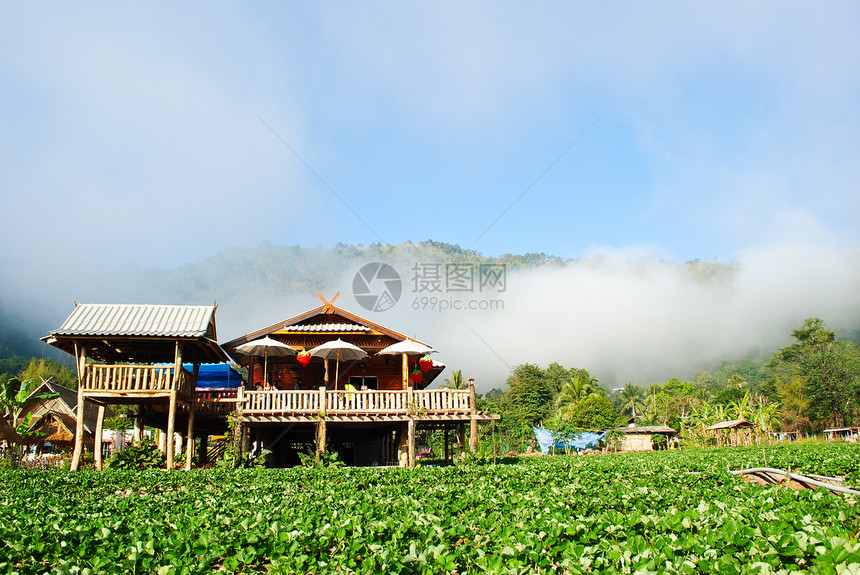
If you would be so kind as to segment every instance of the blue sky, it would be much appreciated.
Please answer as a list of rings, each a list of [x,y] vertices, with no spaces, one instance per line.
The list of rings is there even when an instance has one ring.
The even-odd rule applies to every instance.
[[[798,219],[845,242],[857,243],[860,74],[860,9],[854,2],[693,4],[689,3],[398,3],[339,4],[226,2],[217,4],[75,5],[6,4],[0,11],[1,170],[5,175],[0,205],[4,214],[20,214],[0,230],[4,258],[21,265],[32,253],[15,239],[27,236],[32,250],[50,250],[59,235],[99,244],[89,257],[167,267],[198,260],[222,248],[266,242],[302,245],[415,241],[431,238],[471,247],[485,254],[545,252],[569,258],[606,250],[647,254],[679,261],[695,258],[735,261],[748,246],[794,233]],[[529,189],[535,180],[575,139],[581,138]],[[521,199],[489,230],[489,225],[527,189]],[[323,179],[317,178],[276,133]]]
[[[511,279],[503,314],[440,317],[404,310],[376,319],[447,347],[445,362],[502,382],[510,363],[561,361],[639,383],[685,373],[763,343],[783,342],[805,316],[856,327],[860,299],[860,6],[855,2],[594,3],[549,1],[540,3],[476,2],[50,4],[6,2],[0,6],[0,306],[43,312],[52,326],[68,313],[71,301],[127,301],[136,293],[122,269],[181,266],[234,246],[396,243],[434,238],[489,254],[544,252],[568,259],[613,254],[624,264],[530,273]],[[698,291],[673,274],[629,264],[640,255],[680,262],[696,258],[741,263],[739,276],[724,292]],[[274,321],[264,300],[254,316],[220,293],[219,332],[231,337]],[[519,328],[541,333],[540,344],[527,349],[517,345]],[[566,303],[555,315],[537,313],[538,307],[563,297]],[[283,317],[303,311],[296,301]],[[343,270],[346,287],[355,270]]]

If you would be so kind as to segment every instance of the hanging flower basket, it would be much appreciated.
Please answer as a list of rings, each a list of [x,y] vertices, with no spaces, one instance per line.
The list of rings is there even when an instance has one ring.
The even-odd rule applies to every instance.
[[[308,351],[304,350],[297,353],[296,357],[298,362],[302,367],[306,367],[310,363],[312,355]]]
[[[425,355],[419,359],[418,364],[422,372],[428,372],[432,368],[433,364],[433,360],[429,355]]]
[[[410,381],[414,384],[419,384],[422,382],[423,378],[423,373],[418,369],[414,369],[410,375]]]

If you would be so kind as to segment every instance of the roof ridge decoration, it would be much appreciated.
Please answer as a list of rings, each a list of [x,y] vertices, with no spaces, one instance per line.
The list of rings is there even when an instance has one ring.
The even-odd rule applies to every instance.
[[[338,291],[330,300],[326,300],[324,296],[318,291],[317,294],[318,298],[324,302],[323,313],[333,313],[333,310],[338,309],[332,304],[337,300],[340,295],[340,291]]]

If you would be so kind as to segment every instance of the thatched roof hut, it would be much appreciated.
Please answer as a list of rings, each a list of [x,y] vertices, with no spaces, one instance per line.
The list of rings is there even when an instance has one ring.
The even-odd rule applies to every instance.
[[[55,398],[35,400],[25,407],[19,418],[32,414],[32,420],[29,430],[38,433],[38,442],[50,442],[54,445],[69,448],[73,446],[77,417],[77,392],[49,381],[44,381],[41,385],[36,388],[31,395],[49,393],[59,395]],[[97,415],[97,406],[91,402],[86,405],[84,412],[84,443],[92,446]],[[106,408],[105,417],[113,417],[114,415],[110,408]]]

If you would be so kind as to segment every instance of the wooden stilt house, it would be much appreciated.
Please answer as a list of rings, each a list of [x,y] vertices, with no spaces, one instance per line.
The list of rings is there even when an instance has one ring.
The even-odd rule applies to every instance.
[[[128,305],[124,304],[78,304],[63,325],[43,339],[49,344],[75,355],[78,379],[76,414],[86,413],[90,402],[97,407],[94,443],[101,445],[105,406],[113,404],[148,405],[157,407],[166,413],[166,456],[168,470],[174,466],[174,431],[184,432],[188,444],[186,468],[190,468],[193,451],[194,422],[197,404],[196,389],[196,373],[200,364],[225,362],[229,359],[216,341],[215,306]],[[84,439],[84,417],[77,417],[71,469],[79,468]],[[102,468],[101,449],[95,451],[96,468]],[[184,414],[182,428],[177,429],[177,414]],[[184,369],[183,362],[193,366],[191,371]]]
[[[421,354],[378,355],[384,348],[407,339],[405,335],[370,321],[327,302],[322,306],[223,344],[225,350],[246,366],[255,387],[240,391],[239,418],[246,448],[252,444],[272,451],[276,465],[290,465],[298,462],[298,453],[311,445],[319,452],[332,449],[348,462],[357,465],[414,465],[416,460],[415,443],[416,432],[423,429],[441,429],[445,434],[446,456],[450,453],[448,443],[452,433],[458,433],[461,446],[465,439],[465,425],[470,427],[470,448],[477,450],[477,422],[496,420],[499,416],[477,411],[474,384],[464,390],[426,389],[446,367],[437,361],[421,375],[420,382],[412,381]],[[299,350],[309,350],[324,343],[339,339],[359,347],[368,354],[365,359],[339,362],[314,357],[304,366],[295,355],[266,359],[264,382],[263,358],[238,354],[238,346],[267,336]]]

